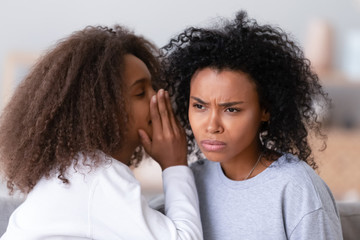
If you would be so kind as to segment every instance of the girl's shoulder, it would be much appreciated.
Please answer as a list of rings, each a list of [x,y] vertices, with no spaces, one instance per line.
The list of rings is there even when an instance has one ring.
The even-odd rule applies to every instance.
[[[95,155],[91,154],[91,155],[82,154],[77,157],[78,163],[70,168],[70,175],[82,175],[89,179],[97,179],[104,178],[110,181],[121,181],[132,182],[136,181],[134,174],[128,166],[117,160],[101,152],[97,152]],[[101,160],[94,164],[94,158],[101,158]]]
[[[99,172],[99,176],[100,176],[109,180],[110,181],[118,181],[133,182],[137,182],[137,181],[133,173],[129,167],[123,163],[113,158],[108,158],[106,162],[100,166],[97,170]]]

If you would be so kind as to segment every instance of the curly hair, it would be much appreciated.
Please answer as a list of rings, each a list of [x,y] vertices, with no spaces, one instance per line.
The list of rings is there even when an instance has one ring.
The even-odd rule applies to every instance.
[[[197,28],[191,27],[186,29],[162,48],[162,66],[164,70],[164,80],[174,101],[175,112],[188,135],[189,152],[194,152],[196,148],[194,137],[189,123],[188,114],[190,87],[190,81],[195,72],[208,67],[217,70],[229,70],[240,71],[249,75],[251,79],[255,84],[258,92],[260,105],[270,113],[270,120],[259,128],[260,138],[264,149],[279,152],[289,152],[296,155],[315,169],[317,165],[314,161],[308,139],[309,130],[313,130],[316,136],[320,138],[326,147],[325,141],[326,137],[322,130],[322,126],[319,114],[316,110],[316,106],[323,106],[325,110],[329,106],[330,101],[320,85],[318,77],[311,69],[310,62],[304,56],[300,48],[288,36],[282,29],[268,25],[260,25],[253,19],[248,19],[246,11],[239,11],[234,21],[224,21],[222,25],[212,28]]]
[[[100,26],[89,26],[80,31],[75,32],[68,37],[60,41],[43,56],[37,62],[26,77],[17,88],[10,101],[3,111],[0,127],[0,155],[1,165],[10,193],[19,190],[24,193],[28,193],[42,177],[49,177],[55,175],[65,183],[69,182],[66,176],[66,170],[75,161],[76,166],[78,153],[92,153],[96,156],[96,152],[100,150],[109,155],[121,147],[128,122],[128,116],[125,109],[124,84],[122,80],[123,66],[123,55],[128,54],[133,54],[145,63],[154,79],[158,79],[159,73],[158,50],[152,43],[121,26],[116,25],[112,28]],[[101,159],[95,157],[92,163],[94,166],[100,163]],[[136,154],[131,158],[140,162],[141,154]]]

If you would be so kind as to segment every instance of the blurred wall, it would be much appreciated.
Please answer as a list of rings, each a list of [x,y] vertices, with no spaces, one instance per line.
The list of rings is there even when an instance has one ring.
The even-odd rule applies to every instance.
[[[34,54],[42,52],[61,38],[65,37],[75,30],[79,30],[87,25],[101,24],[110,25],[117,23],[123,24],[150,39],[159,47],[164,45],[169,38],[188,26],[195,25],[203,25],[208,23],[218,16],[232,18],[237,10],[243,9],[247,10],[250,17],[256,18],[259,22],[278,25],[288,32],[292,33],[293,37],[304,47],[309,27],[316,19],[322,19],[329,22],[334,31],[334,65],[338,68],[342,68],[343,48],[347,34],[354,29],[360,29],[360,0],[304,0],[300,1],[290,0],[214,0],[210,1],[202,0],[184,0],[180,1],[166,0],[127,0],[104,0],[100,1],[86,0],[0,0],[0,84],[7,75],[5,64],[10,58],[17,58],[19,52],[28,54],[27,58],[20,60],[27,62]],[[0,94],[4,95],[9,91],[3,89]],[[22,72],[27,72],[19,70],[17,74],[21,77]],[[0,100],[4,97],[0,95]]]

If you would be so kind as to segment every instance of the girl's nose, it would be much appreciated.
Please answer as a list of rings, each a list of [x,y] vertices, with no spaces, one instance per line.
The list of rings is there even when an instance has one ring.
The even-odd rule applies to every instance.
[[[148,97],[149,97],[150,100],[152,96],[156,94],[155,90],[151,87],[149,91]]]

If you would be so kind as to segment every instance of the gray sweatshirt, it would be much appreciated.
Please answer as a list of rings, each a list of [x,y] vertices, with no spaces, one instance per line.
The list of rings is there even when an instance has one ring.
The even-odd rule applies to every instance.
[[[194,173],[199,195],[201,216],[204,234],[204,239],[209,240],[281,240],[285,239],[294,240],[342,240],[340,219],[332,193],[322,179],[316,174],[314,170],[303,161],[299,161],[296,157],[290,154],[286,154],[281,157],[265,170],[253,178],[243,181],[233,181],[225,176],[219,163],[206,160],[195,162],[191,167]]]

